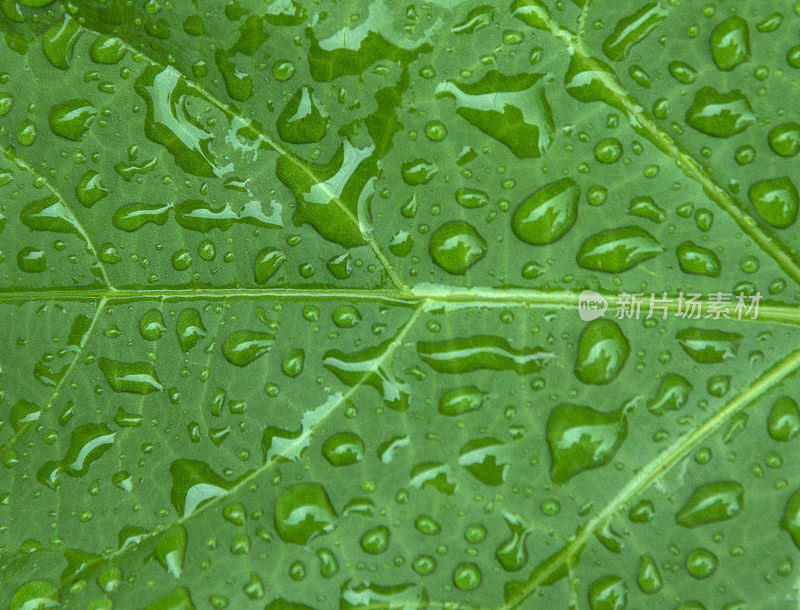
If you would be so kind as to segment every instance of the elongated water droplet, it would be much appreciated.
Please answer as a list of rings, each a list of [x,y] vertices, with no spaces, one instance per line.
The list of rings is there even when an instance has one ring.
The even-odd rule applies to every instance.
[[[619,273],[627,270],[642,262],[657,256],[664,250],[652,234],[637,226],[627,226],[619,228],[605,230],[588,237],[582,244],[577,255],[577,262],[582,268],[610,273]]]
[[[241,367],[247,366],[272,349],[276,340],[275,336],[270,333],[257,331],[235,331],[228,336],[223,345],[222,351],[227,361],[236,366]]]
[[[441,342],[419,342],[416,347],[420,358],[438,372],[461,374],[481,369],[498,370],[510,370],[522,375],[541,370],[546,360],[553,356],[540,348],[512,348],[505,338],[479,335],[474,337],[453,339]]]
[[[546,244],[555,241],[565,234],[575,223],[577,216],[577,207],[580,195],[580,189],[575,181],[570,178],[562,178],[539,189],[518,206],[512,218],[512,228],[516,236],[524,242],[532,244]]]
[[[163,387],[151,362],[138,362],[128,363],[101,357],[98,361],[98,365],[112,389],[116,392],[124,393],[145,394],[161,391]]]
[[[650,595],[658,592],[663,586],[663,582],[657,564],[651,555],[647,554],[641,556],[637,580],[638,584],[643,593]]]
[[[684,351],[697,362],[706,364],[723,362],[736,356],[742,336],[739,334],[713,329],[690,328],[677,331],[677,339]]]
[[[486,398],[485,394],[475,386],[469,386],[452,389],[448,391],[440,398],[438,409],[439,413],[449,416],[453,416],[477,410],[482,405]]]
[[[705,484],[694,491],[676,515],[676,522],[684,527],[691,528],[732,519],[741,512],[744,502],[744,490],[741,484],[735,481],[726,480]]]
[[[183,568],[183,562],[186,549],[187,535],[186,530],[181,524],[175,524],[159,535],[159,541],[152,555],[164,569],[168,573],[175,578],[180,578]]]
[[[788,396],[783,396],[773,403],[768,419],[767,426],[770,437],[774,440],[784,442],[788,441],[796,437],[800,431],[800,410],[794,399]]]
[[[203,324],[202,319],[198,310],[194,308],[187,308],[182,310],[178,317],[176,325],[176,331],[179,343],[182,351],[187,352],[197,344],[206,334],[206,330]]]
[[[527,565],[529,558],[526,542],[530,529],[526,527],[519,518],[513,515],[504,515],[506,524],[510,530],[510,537],[499,544],[495,551],[495,557],[500,564],[502,568],[508,572],[518,571]]]

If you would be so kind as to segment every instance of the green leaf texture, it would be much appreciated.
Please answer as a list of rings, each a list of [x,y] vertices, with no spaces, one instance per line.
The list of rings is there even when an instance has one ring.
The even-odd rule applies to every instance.
[[[800,4],[790,0],[516,0],[509,2],[349,0],[1,0],[0,22],[0,602],[9,609],[64,608],[472,609],[796,608],[800,602],[800,377],[798,223]],[[758,316],[736,316],[733,302],[716,315],[682,316],[678,296],[690,293],[710,312],[716,293],[762,297]],[[618,316],[631,293],[671,299],[662,315]],[[587,289],[605,296],[609,310],[592,322],[579,317],[579,295]]]

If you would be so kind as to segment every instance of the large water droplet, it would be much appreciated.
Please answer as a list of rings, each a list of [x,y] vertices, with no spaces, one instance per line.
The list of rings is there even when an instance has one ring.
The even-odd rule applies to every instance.
[[[778,228],[786,228],[795,222],[800,204],[800,197],[794,184],[788,176],[778,178],[761,180],[753,184],[749,191],[749,198],[760,214],[768,223]]]
[[[98,365],[112,389],[116,392],[124,393],[145,394],[161,391],[163,387],[151,362],[140,362],[128,363],[101,357],[98,361]]]
[[[619,228],[605,230],[588,237],[582,244],[576,257],[578,265],[585,269],[614,273],[625,271],[644,261],[661,254],[664,250],[652,234],[637,226],[627,226]]]
[[[677,339],[684,351],[697,362],[706,364],[723,362],[736,356],[742,335],[714,329],[689,328],[677,331]]]
[[[274,526],[280,537],[284,542],[304,545],[310,540],[322,534],[333,530],[336,513],[323,487],[316,483],[298,485],[288,488],[281,494],[276,503],[274,518]]]
[[[677,249],[677,254],[679,263],[681,270],[687,273],[717,277],[721,274],[721,263],[716,253],[709,249],[687,240],[681,243]]]
[[[756,117],[750,104],[743,92],[739,88],[726,93],[721,93],[711,87],[703,87],[696,93],[694,101],[686,113],[686,124],[708,135],[716,137],[727,138],[742,132],[756,122]]]
[[[576,182],[570,178],[562,178],[539,189],[518,206],[512,218],[511,225],[516,236],[524,242],[532,244],[546,244],[555,241],[567,232],[575,223],[577,216],[577,206],[580,195],[580,189]]]
[[[551,358],[551,354],[539,348],[512,348],[505,338],[491,336],[477,336],[473,337],[453,339],[441,342],[419,342],[416,347],[420,358],[438,372],[461,374],[481,369],[500,370],[512,370],[522,375],[541,370],[545,361]]]
[[[575,374],[583,383],[596,384],[605,384],[614,380],[625,363],[630,351],[630,345],[617,323],[611,320],[598,319],[589,324],[583,331],[579,342],[577,358],[575,366]]]
[[[463,220],[446,222],[436,230],[431,237],[429,248],[429,252],[434,262],[449,273],[457,275],[464,275],[468,269],[477,263],[485,256],[487,249],[487,244],[485,240],[471,224]]]
[[[555,484],[560,485],[581,472],[607,464],[619,449],[627,434],[627,422],[623,407],[611,413],[603,413],[587,407],[562,404],[553,409],[547,423],[547,439],[551,457],[550,477]]]
[[[223,345],[222,351],[227,361],[236,366],[243,367],[253,362],[266,353],[271,350],[276,341],[275,336],[270,333],[257,331],[235,331],[228,336]]]
[[[728,480],[709,483],[696,489],[676,515],[677,524],[690,528],[718,522],[734,518],[741,512],[744,502],[744,490],[741,484],[735,481]]]
[[[87,99],[74,99],[53,105],[48,113],[48,120],[51,131],[55,134],[69,140],[78,142],[89,128],[97,114],[93,105]]]
[[[750,58],[750,43],[749,26],[746,20],[735,14],[718,25],[712,34],[711,41],[711,50],[714,61],[719,69],[725,71],[730,71]]]

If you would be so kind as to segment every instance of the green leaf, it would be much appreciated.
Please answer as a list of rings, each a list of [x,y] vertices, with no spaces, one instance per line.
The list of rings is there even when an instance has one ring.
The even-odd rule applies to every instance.
[[[800,542],[800,477],[797,471],[800,314],[797,166],[800,136],[796,99],[800,8],[793,2],[616,2],[522,0],[499,4],[209,0],[9,0],[0,2],[0,408],[0,602],[11,608],[341,608],[797,608]]]

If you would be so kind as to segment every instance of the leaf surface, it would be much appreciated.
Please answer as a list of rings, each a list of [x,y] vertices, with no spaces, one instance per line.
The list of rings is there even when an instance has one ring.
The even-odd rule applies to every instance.
[[[512,4],[272,1],[12,0],[0,3],[0,313],[0,599],[7,607],[196,608],[683,608],[796,607],[800,515],[798,451],[798,201],[797,8],[792,2],[636,2],[515,0]],[[762,296],[757,315],[736,315],[736,297]],[[586,290],[608,305],[595,320],[584,320]],[[642,297],[641,315],[622,315],[633,293]],[[684,315],[690,292],[704,314]],[[734,296],[714,315],[715,294]]]

